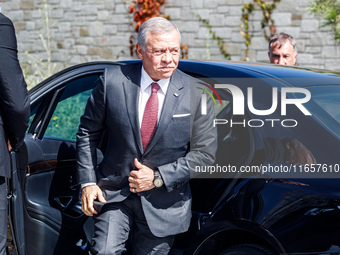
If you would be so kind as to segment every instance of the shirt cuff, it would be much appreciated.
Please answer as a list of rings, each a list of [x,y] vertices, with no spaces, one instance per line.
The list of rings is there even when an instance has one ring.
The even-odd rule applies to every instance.
[[[96,185],[96,183],[92,182],[88,183],[81,184],[81,189],[83,189],[85,187],[93,185]]]

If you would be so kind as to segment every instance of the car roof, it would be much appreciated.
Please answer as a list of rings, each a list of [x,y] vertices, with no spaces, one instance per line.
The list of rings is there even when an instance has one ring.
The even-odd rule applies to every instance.
[[[260,63],[225,61],[193,60],[180,60],[178,68],[182,71],[203,77],[216,78],[270,78],[279,80],[282,82],[291,86],[299,87],[327,85],[340,85],[340,72],[324,70],[301,68],[301,67],[277,65]],[[84,70],[104,70],[104,68],[114,65],[125,64],[140,62],[140,60],[111,61],[100,61],[83,63],[69,67],[53,75],[31,89],[30,93],[35,91],[44,86],[51,81],[56,79],[61,76],[69,74],[73,75],[79,71]],[[300,79],[304,79],[303,83]]]
[[[340,72],[317,69],[311,69],[299,67],[269,64],[244,62],[222,61],[206,61],[182,60],[179,65],[179,69],[184,70],[188,70],[189,67],[196,70],[195,72],[200,73],[203,77],[207,74],[208,77],[243,78],[271,78],[283,81],[295,87],[318,86],[327,84],[328,85],[340,85]]]

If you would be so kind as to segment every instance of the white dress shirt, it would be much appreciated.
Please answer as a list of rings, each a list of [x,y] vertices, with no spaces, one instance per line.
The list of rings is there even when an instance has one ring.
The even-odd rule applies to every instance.
[[[147,101],[151,95],[151,83],[157,82],[150,79],[152,78],[146,73],[146,72],[142,66],[141,77],[140,90],[139,101],[139,105],[138,109],[139,113],[139,119],[140,129],[141,127],[144,113]],[[161,114],[166,93],[169,85],[170,79],[171,78],[166,78],[168,79],[162,79],[157,81],[158,85],[160,86],[160,88],[157,93],[158,97],[159,104],[158,111],[158,121]]]

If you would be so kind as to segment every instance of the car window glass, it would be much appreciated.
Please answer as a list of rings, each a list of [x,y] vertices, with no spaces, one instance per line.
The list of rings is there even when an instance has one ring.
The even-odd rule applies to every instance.
[[[318,119],[321,123],[329,129],[340,138],[340,116],[338,108],[340,101],[340,87],[336,86],[322,85],[323,86],[308,87],[308,89],[312,95],[312,99],[306,104],[306,108],[310,111],[312,115]]]
[[[85,74],[81,74],[74,76],[72,80],[64,80],[67,82],[56,83],[56,86],[47,93],[51,94],[41,95],[41,104],[38,110],[35,118],[32,125],[33,126],[35,121],[43,121],[41,126],[37,125],[36,129],[44,129],[43,134],[45,136],[66,140],[70,140],[75,141],[80,121],[80,118],[83,114],[88,99],[94,87],[95,87],[102,72],[95,72],[97,73]],[[44,125],[44,118],[48,121],[48,125]],[[45,104],[42,102],[48,102]]]
[[[30,117],[28,125],[28,129],[29,129],[36,115],[37,111],[38,107],[39,109],[40,104],[37,106],[32,110],[31,109]]]
[[[48,126],[45,133],[45,136],[50,136],[59,138],[64,139],[72,140],[76,140],[76,135],[79,125],[81,116],[84,112],[85,107],[88,99],[93,89],[90,89],[74,95],[67,98],[59,102],[52,116]]]
[[[330,96],[323,98],[315,98],[314,101],[321,107],[331,116],[339,123],[340,123],[340,115],[339,111],[338,106],[340,103],[340,99],[338,95],[332,95],[334,96]]]

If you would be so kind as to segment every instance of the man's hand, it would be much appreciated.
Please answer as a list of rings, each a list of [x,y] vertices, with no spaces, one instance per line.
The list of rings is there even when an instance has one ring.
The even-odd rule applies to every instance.
[[[106,202],[105,198],[103,196],[102,190],[96,185],[89,185],[91,186],[87,186],[82,189],[82,195],[81,199],[82,207],[82,211],[88,216],[92,216],[97,213],[93,206],[93,201],[97,199],[101,202],[104,203]]]
[[[135,157],[134,163],[135,165],[138,170],[132,170],[130,173],[129,181],[130,191],[133,193],[141,192],[153,189],[155,187],[153,183],[154,177],[154,171],[148,167],[144,165],[142,165]]]
[[[10,143],[10,140],[8,138],[8,150],[11,151],[12,149],[12,147]]]

